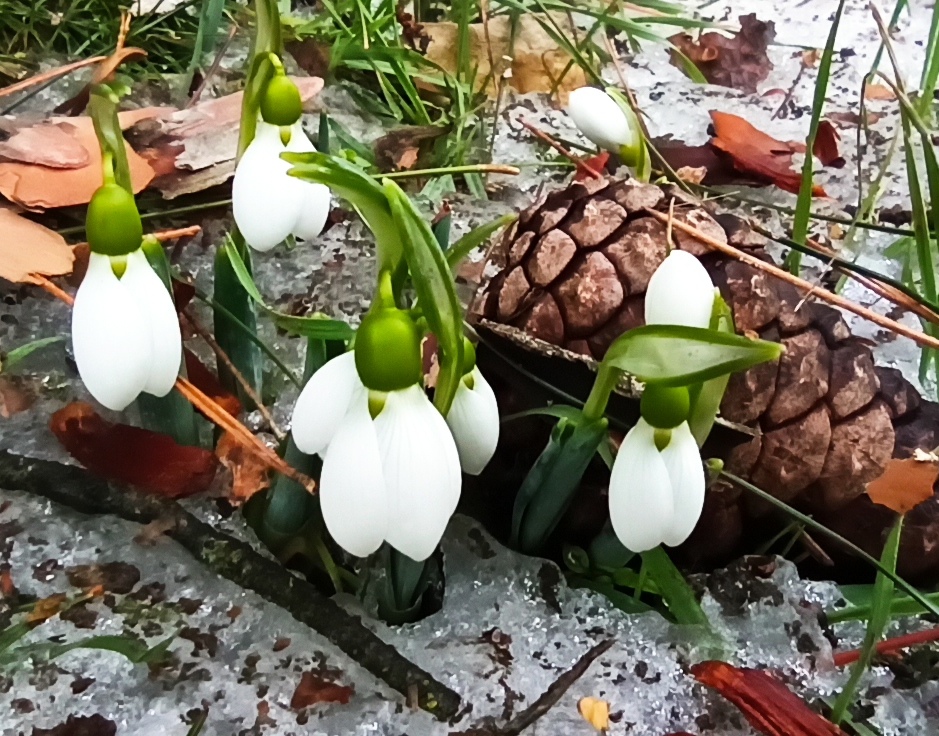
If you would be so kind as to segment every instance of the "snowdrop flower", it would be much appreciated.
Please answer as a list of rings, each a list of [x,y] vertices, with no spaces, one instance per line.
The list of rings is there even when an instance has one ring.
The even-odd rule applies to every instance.
[[[445,420],[454,437],[463,471],[471,475],[479,475],[490,461],[495,452],[498,443],[500,422],[495,394],[475,363],[475,351],[470,341],[464,340],[464,364],[472,367],[464,375],[458,387],[451,407]]]
[[[355,350],[331,360],[312,376],[300,395],[293,411],[292,428],[294,440],[301,451],[323,457],[320,485],[321,506],[327,529],[339,545],[355,556],[365,556],[377,550],[384,541],[417,562],[433,554],[458,503],[461,489],[460,457],[447,423],[428,399],[421,384],[422,368],[419,331],[405,311],[383,308],[366,316],[357,332]]]
[[[614,530],[624,546],[635,552],[642,552],[663,544],[674,547],[685,541],[694,529],[703,508],[705,489],[705,477],[700,453],[687,421],[690,410],[690,400],[687,387],[669,388],[650,384],[646,386],[640,405],[641,418],[625,437],[614,462],[609,487],[610,514]],[[697,258],[686,252],[673,250],[652,276],[645,296],[645,318],[647,324],[673,324],[703,328],[709,327],[715,296],[714,286],[706,270]]]
[[[285,145],[281,136],[281,127],[259,120],[254,140],[249,145],[238,163],[233,181],[232,200],[234,219],[247,244],[257,251],[269,251],[292,234],[300,240],[311,240],[321,233],[329,213],[330,191],[325,185],[301,180],[288,174],[291,164],[280,157],[283,152],[306,153],[317,150],[307,137],[298,119],[288,128],[289,140]]]
[[[75,359],[83,383],[97,401],[111,410],[123,410],[142,392],[164,397],[172,388],[179,372],[182,354],[182,345],[179,324],[172,298],[161,280],[152,269],[141,248],[124,256],[124,269],[120,278],[115,272],[111,257],[101,253],[91,252],[87,271],[76,294],[72,314],[72,337]]]
[[[584,136],[600,148],[615,153],[621,153],[624,148],[631,152],[635,151],[640,143],[640,134],[634,123],[615,100],[606,92],[597,88],[587,86],[575,90],[570,94],[567,111],[576,126]]]

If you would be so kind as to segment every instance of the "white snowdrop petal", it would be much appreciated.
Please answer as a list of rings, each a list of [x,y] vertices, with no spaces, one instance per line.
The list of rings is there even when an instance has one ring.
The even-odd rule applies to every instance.
[[[355,368],[354,353],[350,351],[330,360],[312,375],[298,397],[292,416],[292,435],[297,446],[303,453],[323,455],[348,410],[355,391],[362,386]]]
[[[293,230],[295,237],[301,240],[311,240],[317,238],[323,231],[330,211],[331,195],[329,188],[323,184],[299,181],[304,190],[299,218]]]
[[[696,257],[685,251],[673,250],[653,274],[649,282],[645,297],[645,324],[666,324],[705,328],[709,327],[715,296],[714,286],[705,268]]]
[[[623,545],[633,552],[644,552],[659,545],[670,526],[674,510],[673,493],[669,476],[664,462],[654,443],[654,429],[641,418],[626,436],[615,459],[610,478],[609,499],[611,521],[615,532]]]
[[[472,370],[473,389],[470,389],[461,381],[446,420],[455,440],[463,472],[473,475],[480,474],[494,455],[499,437],[500,424],[498,408],[494,392],[477,367]]]
[[[405,390],[388,393],[384,408],[373,421],[382,457],[382,464],[389,505],[389,519],[386,540],[400,552],[419,562],[432,554],[442,536],[459,500],[461,481],[459,458],[455,443],[446,422],[429,401],[421,388],[416,385]]]
[[[600,148],[616,153],[624,146],[634,147],[638,142],[638,134],[632,128],[625,114],[616,102],[605,91],[592,87],[582,87],[570,93],[567,111],[575,124],[582,134]]]
[[[116,277],[107,256],[91,253],[88,268],[76,295],[72,313],[72,339],[75,358],[79,373],[87,389],[98,402],[111,410],[122,410],[135,400],[147,382],[151,361],[151,341],[146,321],[133,295]]]
[[[368,407],[367,393],[364,387],[357,389],[349,407],[325,453],[320,481],[320,503],[326,527],[335,541],[349,553],[359,557],[365,557],[378,549],[384,540],[388,522],[387,496],[383,479],[380,451]]]
[[[127,255],[127,268],[120,281],[136,301],[148,324],[151,341],[151,362],[147,381],[143,390],[156,396],[164,396],[172,389],[180,370],[182,355],[182,342],[178,316],[171,296],[162,281],[153,270],[141,249]]]
[[[280,138],[279,127],[259,121],[255,139],[249,144],[237,166],[232,186],[232,203],[234,219],[246,242],[255,250],[266,251],[281,243],[292,231],[299,218],[303,196],[302,189],[296,180],[287,174],[290,164],[279,157],[285,149]]]
[[[671,443],[660,453],[672,485],[674,504],[674,514],[663,538],[665,545],[677,546],[686,540],[694,529],[701,515],[704,502],[706,481],[700,452],[687,422],[672,430]]]

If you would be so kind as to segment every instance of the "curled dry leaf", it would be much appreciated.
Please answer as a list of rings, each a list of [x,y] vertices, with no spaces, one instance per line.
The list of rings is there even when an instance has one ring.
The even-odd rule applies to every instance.
[[[813,153],[823,166],[837,168],[842,168],[845,164],[845,160],[841,155],[839,150],[840,142],[840,134],[830,120],[822,120],[819,125],[813,147]]]
[[[240,506],[256,493],[265,489],[269,486],[269,467],[254,453],[247,451],[243,444],[226,432],[221,438],[216,448],[216,454],[219,460],[232,474],[232,487],[228,498],[233,505]]]
[[[792,154],[805,150],[801,143],[780,141],[759,130],[743,118],[732,114],[716,111],[710,112],[715,134],[710,145],[728,154],[738,170],[773,184],[789,192],[798,193],[801,182],[801,173],[792,169]],[[813,188],[813,196],[826,196],[824,189],[816,184]]]
[[[311,671],[306,671],[301,675],[301,680],[293,694],[290,704],[291,709],[297,710],[320,703],[334,703],[347,704],[354,693],[354,688],[329,681],[322,674]]]
[[[73,402],[52,415],[51,430],[68,452],[91,472],[107,479],[130,485],[144,491],[168,498],[179,498],[193,495],[207,489],[215,475],[218,463],[213,453],[202,448],[179,445],[169,436],[127,425],[109,422],[102,418],[91,405],[83,402]]]
[[[56,124],[65,121],[76,144],[88,152],[87,164],[71,168],[54,168],[50,166],[12,161],[0,162],[0,194],[27,209],[37,210],[87,204],[94,192],[102,183],[101,158],[99,146],[90,117],[53,118],[36,126],[39,130],[28,134],[34,139],[44,134],[52,137],[56,146],[64,129]],[[134,191],[139,192],[153,179],[154,173],[149,164],[130,147],[126,145],[130,170]],[[164,111],[160,108],[146,108],[118,114],[122,128],[126,128],[141,120],[157,117]],[[45,146],[45,142],[34,144]]]
[[[37,283],[32,274],[55,276],[68,274],[72,270],[74,258],[72,250],[61,235],[8,209],[0,208],[0,278],[17,283]]]
[[[876,503],[891,509],[899,514],[906,514],[921,503],[932,498],[939,473],[939,463],[929,459],[908,458],[889,460],[883,474],[868,484],[866,490],[867,495]]]
[[[781,681],[765,671],[756,669],[738,668],[721,661],[707,661],[692,666],[691,673],[701,683],[717,691],[736,706],[753,728],[766,736],[846,736],[841,729],[812,710]]]
[[[676,34],[668,39],[693,62],[709,83],[733,88],[752,93],[757,92],[757,85],[767,78],[773,66],[767,55],[767,47],[775,38],[774,23],[761,21],[753,13],[739,17],[741,29],[730,37],[714,31],[703,33],[696,41],[687,33]],[[682,60],[673,52],[672,63],[679,68],[683,68]]]
[[[610,727],[610,705],[608,701],[589,696],[580,699],[577,704],[578,710],[582,717],[597,731],[604,732]]]

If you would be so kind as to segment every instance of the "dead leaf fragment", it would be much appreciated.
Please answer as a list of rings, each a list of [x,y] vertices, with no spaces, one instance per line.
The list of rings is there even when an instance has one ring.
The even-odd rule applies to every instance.
[[[865,87],[864,95],[865,99],[872,100],[888,101],[896,99],[896,96],[893,90],[887,86],[875,83],[868,83]]]
[[[17,129],[6,141],[0,142],[0,158],[9,161],[47,166],[53,168],[78,168],[88,165],[91,159],[89,151],[76,139],[74,125],[63,121],[22,127]]]
[[[554,13],[549,20],[542,14],[526,13],[517,18],[517,22],[507,15],[490,17],[486,28],[482,23],[469,24],[470,46],[470,67],[476,69],[477,89],[484,84],[487,95],[494,100],[500,86],[500,80],[504,80],[519,93],[537,92],[550,93],[556,89],[561,103],[565,104],[571,91],[587,84],[585,73],[545,30],[541,23],[557,28],[569,38],[576,36],[570,20],[565,14]],[[431,39],[426,51],[426,57],[452,74],[456,73],[459,44],[459,26],[456,22],[422,23],[422,32]]]
[[[188,380],[231,415],[237,417],[242,408],[239,399],[222,386],[217,376],[208,368],[202,362],[193,352],[186,348],[184,348],[184,357]],[[181,302],[177,301],[177,308]]]
[[[842,168],[845,164],[845,160],[841,155],[839,150],[840,144],[840,135],[831,121],[827,120],[822,120],[819,125],[813,147],[813,154],[825,167]]]
[[[31,611],[26,615],[25,620],[28,623],[37,625],[47,620],[60,612],[67,599],[66,594],[57,594],[41,599],[35,603]]]
[[[759,130],[746,120],[733,114],[711,110],[710,114],[715,132],[710,145],[728,154],[738,170],[756,176],[789,192],[798,193],[801,182],[801,173],[794,171],[791,166],[793,153],[804,150],[803,144],[780,141]],[[813,196],[827,196],[822,186],[817,185],[813,187]]]
[[[580,699],[577,704],[578,710],[582,717],[594,728],[598,731],[604,732],[610,727],[610,705],[608,701],[589,696]]]
[[[102,185],[101,155],[91,118],[85,116],[72,118],[53,118],[39,125],[44,128],[65,121],[71,128],[71,133],[76,143],[88,152],[89,159],[86,165],[68,169],[18,162],[0,162],[0,194],[26,209],[39,210],[87,204],[96,189]],[[154,173],[149,164],[126,143],[131,177],[135,193],[140,191],[153,179]],[[138,121],[162,114],[163,108],[147,108],[118,114],[123,129]]]
[[[329,681],[317,672],[307,671],[302,674],[301,680],[293,694],[290,704],[291,709],[297,710],[320,703],[334,703],[347,704],[354,693],[354,688]]]
[[[766,736],[846,736],[842,730],[812,710],[779,679],[764,671],[756,669],[738,668],[721,661],[707,661],[691,666],[691,674],[701,683],[716,690],[738,708],[752,727]]]
[[[0,417],[7,419],[30,408],[37,398],[36,392],[30,382],[23,377],[0,374]]]
[[[68,274],[72,270],[74,258],[72,250],[61,235],[6,208],[0,208],[0,278],[17,283],[37,283],[31,274],[40,274],[44,276],[56,276]]]
[[[193,495],[207,489],[215,475],[218,463],[213,453],[202,448],[178,445],[171,437],[136,427],[108,422],[99,415],[91,405],[83,402],[74,402],[53,414],[50,428],[68,452],[91,472],[105,478],[137,487],[142,490],[169,498],[178,498]]]
[[[226,432],[219,441],[216,450],[216,454],[219,460],[232,474],[232,485],[229,500],[234,506],[240,506],[255,494],[269,486],[269,468],[256,454],[248,451],[242,443]]]
[[[687,33],[677,34],[668,39],[694,63],[709,83],[755,93],[759,83],[767,78],[773,66],[767,55],[767,47],[775,38],[774,23],[757,20],[755,13],[739,17],[741,29],[730,37],[714,31],[703,33],[696,41]],[[683,69],[682,59],[673,53],[672,64]]]
[[[939,477],[939,464],[933,461],[909,458],[905,459],[893,459],[888,462],[882,475],[867,484],[866,494],[876,503],[885,506],[900,514],[906,514],[921,503],[933,497],[936,482]]]

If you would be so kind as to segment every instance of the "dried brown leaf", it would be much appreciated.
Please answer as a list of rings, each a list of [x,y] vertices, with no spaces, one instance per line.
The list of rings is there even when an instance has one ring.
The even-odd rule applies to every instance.
[[[168,436],[132,426],[108,422],[99,415],[90,404],[75,401],[52,415],[51,429],[68,452],[91,472],[108,479],[134,486],[142,490],[168,498],[178,498],[193,495],[207,489],[215,475],[218,463],[213,453],[202,448],[179,445]]]
[[[822,120],[819,125],[813,147],[813,153],[825,167],[842,168],[845,164],[845,160],[840,153],[840,135],[831,121],[827,120]]]
[[[713,31],[704,33],[696,40],[686,33],[675,34],[669,40],[695,64],[709,83],[733,88],[752,93],[756,93],[758,84],[767,78],[773,66],[767,55],[767,47],[775,38],[774,23],[761,21],[752,13],[739,17],[741,28],[737,33],[728,36]],[[672,64],[683,69],[682,60],[673,53]]]
[[[0,375],[0,416],[7,419],[30,408],[37,398],[37,394],[32,384],[21,376]]]
[[[91,159],[89,152],[76,138],[74,125],[70,122],[61,121],[20,127],[6,141],[0,142],[0,158],[9,161],[47,166],[53,168],[78,168],[88,165]]]
[[[67,118],[53,118],[37,127],[53,130],[52,125],[62,121],[67,122],[75,142],[88,152],[88,164],[73,168],[55,168],[48,166],[18,162],[0,162],[0,194],[27,209],[38,210],[87,204],[94,192],[102,183],[101,158],[100,150],[91,119],[87,117]],[[154,173],[150,165],[127,144],[126,147],[134,191],[139,192],[153,179]],[[147,108],[118,114],[123,129],[141,120],[158,116],[164,111],[160,108]],[[56,128],[57,132],[52,135],[58,137],[64,129]]]
[[[267,488],[270,483],[268,466],[254,453],[249,452],[241,443],[226,432],[221,438],[216,448],[216,454],[219,460],[232,474],[232,486],[228,499],[234,506],[240,506],[257,493]]]
[[[900,514],[906,514],[921,503],[933,497],[936,482],[939,477],[939,463],[931,460],[922,460],[914,458],[889,460],[883,474],[867,485],[866,493],[875,503],[885,506]]]
[[[737,706],[753,728],[766,736],[846,736],[842,730],[812,710],[781,681],[763,670],[738,668],[721,661],[707,661],[691,666],[691,673],[698,681],[713,689]]]
[[[759,130],[743,118],[729,113],[711,111],[711,117],[716,136],[710,142],[712,146],[728,154],[733,160],[735,167],[742,172],[756,176],[789,192],[798,193],[801,182],[801,173],[794,171],[791,166],[793,153],[804,149],[802,145],[797,143],[780,141]],[[826,196],[823,188],[816,184],[813,188],[813,196]]]
[[[868,83],[865,88],[864,95],[865,99],[879,101],[886,101],[895,100],[896,96],[893,90],[887,86],[875,83]]]
[[[312,671],[306,671],[301,675],[301,680],[293,694],[290,704],[291,709],[297,710],[320,703],[334,703],[347,704],[354,693],[354,688],[329,681],[320,674]]]
[[[72,251],[61,235],[6,208],[0,208],[0,278],[17,283],[37,283],[31,274],[40,274],[44,276],[56,276],[68,274],[72,270],[74,258]]]

